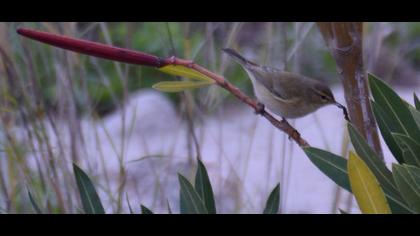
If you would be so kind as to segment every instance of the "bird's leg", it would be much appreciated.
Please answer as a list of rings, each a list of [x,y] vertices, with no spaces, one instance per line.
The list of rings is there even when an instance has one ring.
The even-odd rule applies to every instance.
[[[176,58],[177,57],[173,56],[169,58],[170,62],[170,64],[175,65],[180,65],[185,66],[189,68],[192,68],[192,65],[195,63],[191,60],[188,60]]]
[[[289,135],[289,140],[291,140],[293,138],[297,140],[298,139],[300,139],[300,134],[296,129],[292,128],[293,130],[292,129],[292,133],[293,134]],[[280,122],[285,123],[290,127],[292,127],[284,117],[282,117],[282,121]]]
[[[255,111],[255,114],[259,115],[263,115],[265,112],[265,105],[259,102],[257,103],[257,107]]]

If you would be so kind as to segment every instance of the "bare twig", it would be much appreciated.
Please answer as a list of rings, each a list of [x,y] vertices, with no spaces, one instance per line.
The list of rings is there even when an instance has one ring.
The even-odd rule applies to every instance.
[[[240,100],[255,110],[255,112],[260,114],[268,120],[274,126],[284,132],[301,147],[308,147],[309,145],[289,123],[284,119],[280,121],[278,120],[270,114],[261,109],[261,108],[257,101],[244,94],[241,90],[229,82],[223,77],[210,71],[203,67],[191,61],[177,58],[176,57],[162,58],[141,52],[107,45],[86,40],[82,40],[55,34],[28,29],[21,28],[16,31],[22,35],[57,47],[89,55],[121,62],[140,65],[151,66],[159,68],[168,65],[177,65],[186,66],[207,76],[214,80],[216,84],[228,91]]]
[[[363,23],[359,22],[325,22],[317,24],[330,51],[336,62],[338,68],[338,72],[341,78],[344,88],[346,101],[349,112],[350,120],[354,123],[358,130],[366,139],[369,145],[382,157],[382,152],[376,125],[370,105],[369,98],[369,91],[366,78],[366,73],[363,64],[363,56],[362,52],[363,48],[362,40],[363,32]]]

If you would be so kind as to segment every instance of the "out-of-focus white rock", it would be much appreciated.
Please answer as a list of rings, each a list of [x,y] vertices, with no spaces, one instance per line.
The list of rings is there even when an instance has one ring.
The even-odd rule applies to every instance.
[[[104,118],[103,122],[110,130],[114,134],[121,133],[123,128],[122,121],[122,114],[125,113],[126,120],[125,123],[125,129],[128,130],[132,129],[132,132],[148,135],[154,133],[164,133],[173,129],[173,128],[179,120],[178,116],[171,101],[163,94],[151,89],[145,89],[131,95],[128,102],[124,105],[124,111],[121,109],[114,113]]]

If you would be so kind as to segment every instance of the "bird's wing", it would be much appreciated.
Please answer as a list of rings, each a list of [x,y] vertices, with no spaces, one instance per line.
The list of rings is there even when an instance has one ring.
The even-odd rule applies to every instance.
[[[291,73],[280,70],[275,68],[263,66],[255,67],[250,68],[250,69],[254,76],[256,80],[262,84],[268,89],[280,100],[285,101],[296,98],[296,97],[300,97],[302,93],[300,84],[303,82],[304,78],[296,74]]]
[[[276,93],[282,94],[283,98],[291,99],[296,97],[300,97],[308,91],[306,91],[301,90],[307,88],[302,86],[307,78],[300,75],[288,72],[283,71],[279,71],[276,76],[273,80],[273,88]]]
[[[272,91],[273,87],[272,76],[268,70],[265,67],[257,65],[258,66],[250,65],[246,65],[248,66],[244,67],[248,73],[249,76],[253,78],[250,79],[253,79],[257,81],[265,87],[271,91]]]

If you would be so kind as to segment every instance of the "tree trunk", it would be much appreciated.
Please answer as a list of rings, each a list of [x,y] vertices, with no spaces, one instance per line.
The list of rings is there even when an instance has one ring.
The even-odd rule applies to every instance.
[[[369,92],[366,73],[363,63],[363,23],[359,22],[325,22],[321,23],[317,23],[319,29],[330,51],[336,62],[338,68],[338,72],[341,78],[344,89],[346,101],[351,122],[355,125],[358,130],[365,138],[370,146],[377,152],[380,157],[383,157],[376,124],[371,108],[369,98]]]

